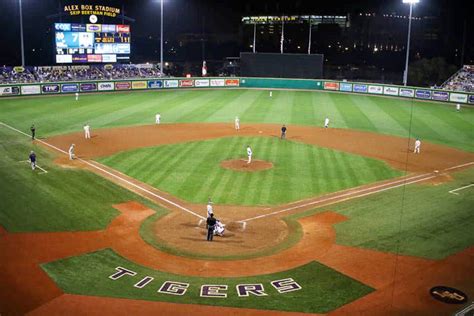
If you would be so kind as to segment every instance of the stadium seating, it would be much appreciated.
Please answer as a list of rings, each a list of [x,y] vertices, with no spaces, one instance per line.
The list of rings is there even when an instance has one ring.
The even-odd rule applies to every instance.
[[[56,66],[34,67],[26,67],[20,71],[13,67],[0,67],[0,84],[19,83],[54,82],[71,81],[96,80],[121,79],[150,78],[156,78],[161,76],[160,69],[151,65],[146,67],[138,65],[117,65],[111,66],[98,65],[84,66]]]
[[[455,91],[474,92],[474,65],[464,65],[461,69],[448,79],[442,86],[443,89]]]

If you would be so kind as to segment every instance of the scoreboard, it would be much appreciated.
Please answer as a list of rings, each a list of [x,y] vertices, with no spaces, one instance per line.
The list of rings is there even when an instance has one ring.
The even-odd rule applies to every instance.
[[[130,25],[100,24],[85,24],[63,23],[55,23],[55,35],[56,63],[101,63],[128,62],[130,59],[130,44],[131,40]]]

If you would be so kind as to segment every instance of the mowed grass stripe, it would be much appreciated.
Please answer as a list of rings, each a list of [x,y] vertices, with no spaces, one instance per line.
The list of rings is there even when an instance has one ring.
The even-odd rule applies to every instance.
[[[367,116],[354,102],[354,98],[356,98],[359,96],[351,96],[349,97],[345,95],[335,93],[330,95],[331,99],[333,100],[336,107],[344,118],[349,128],[353,128],[366,130],[379,131],[376,127]]]

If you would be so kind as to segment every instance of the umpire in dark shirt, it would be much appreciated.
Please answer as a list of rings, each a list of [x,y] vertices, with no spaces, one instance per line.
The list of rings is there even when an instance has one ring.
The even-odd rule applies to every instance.
[[[286,133],[287,129],[285,125],[283,125],[281,129],[281,139],[285,139],[286,137]]]
[[[213,240],[214,230],[216,224],[216,220],[214,217],[214,213],[213,215],[211,212],[210,217],[207,218],[207,227],[208,231],[207,236],[207,241],[211,241]]]

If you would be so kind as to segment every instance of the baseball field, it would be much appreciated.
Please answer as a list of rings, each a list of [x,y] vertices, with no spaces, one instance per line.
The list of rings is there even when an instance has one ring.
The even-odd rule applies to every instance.
[[[460,289],[472,302],[474,287],[474,108],[465,106],[458,113],[452,104],[383,97],[324,92],[275,90],[270,98],[268,90],[246,89],[190,90],[97,94],[82,94],[77,102],[72,95],[0,99],[0,314],[58,315],[62,314],[113,315],[146,314],[207,315],[213,313],[253,315],[327,314],[334,315],[450,315],[468,303],[448,304],[434,299],[429,290],[437,285]],[[226,232],[206,242],[206,204],[211,198],[215,216],[225,224]],[[37,155],[37,168],[32,170],[27,160],[32,149]],[[83,124],[91,125],[92,139],[84,139]],[[69,160],[67,150],[74,142],[76,159]],[[280,139],[280,129],[284,123],[288,128],[286,140]],[[421,153],[413,153],[415,139],[421,139]],[[247,164],[247,145],[253,149],[252,163]],[[36,140],[31,140],[30,125],[36,125]],[[240,130],[234,130],[234,117],[240,117]],[[329,129],[322,127],[326,116],[330,119]],[[155,124],[156,113],[161,113],[161,124]]]

